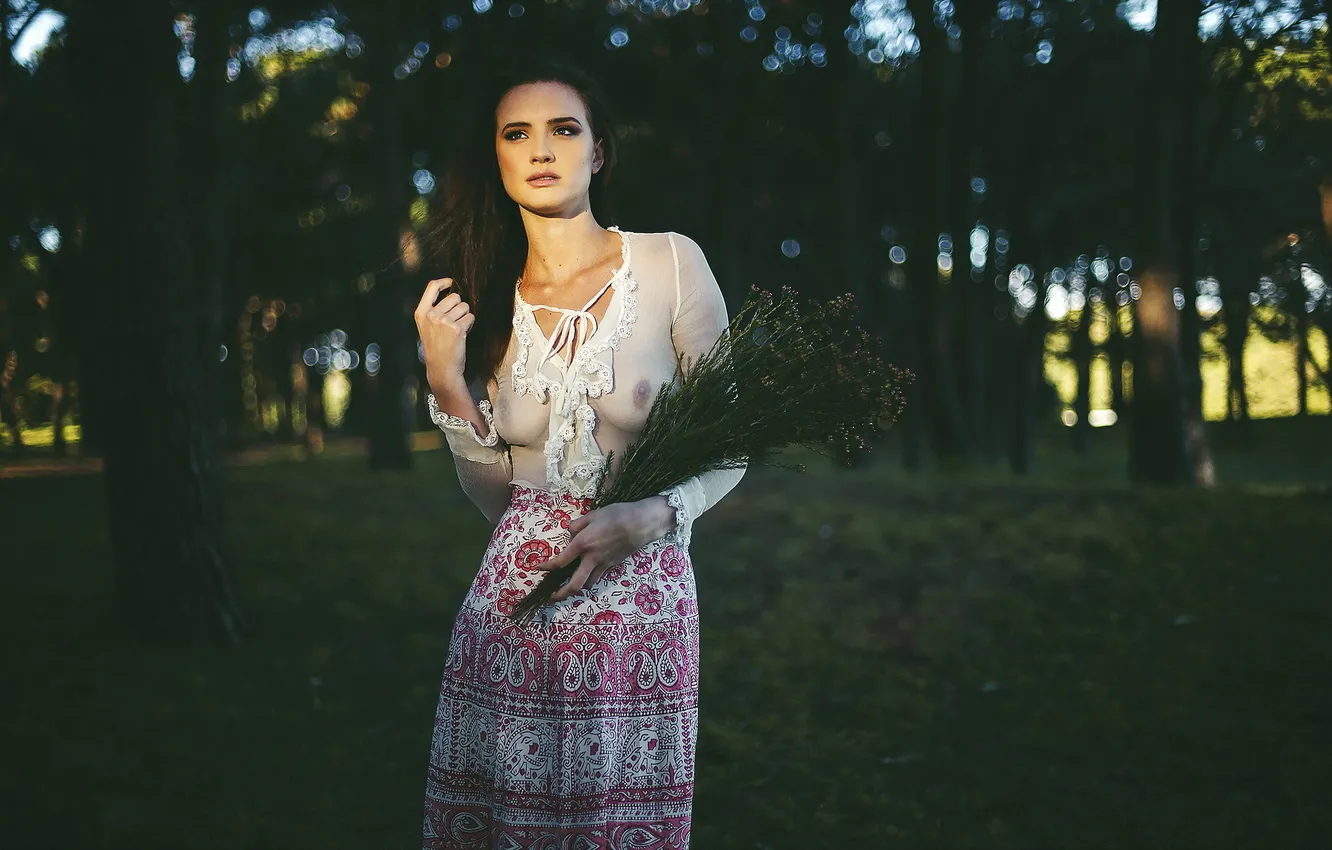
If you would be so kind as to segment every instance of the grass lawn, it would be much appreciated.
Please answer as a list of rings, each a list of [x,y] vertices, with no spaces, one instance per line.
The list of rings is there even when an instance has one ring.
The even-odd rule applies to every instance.
[[[1332,645],[1325,612],[1332,593],[1329,491],[1277,485],[1328,482],[1326,453],[1305,454],[1276,439],[1262,461],[1219,442],[1220,470],[1235,485],[1209,492],[1131,491],[1118,482],[1116,452],[1049,464],[1033,482],[998,474],[905,476],[889,458],[858,472],[755,470],[697,526],[693,545],[704,625],[702,703],[693,845],[697,850],[817,848],[1309,848],[1332,834],[1328,753],[1332,751]],[[371,474],[362,459],[329,457],[230,470],[233,575],[256,629],[242,648],[141,649],[111,627],[112,582],[98,476],[0,480],[5,593],[0,598],[1,647],[9,686],[0,733],[0,846],[18,848],[351,848],[409,850],[417,844],[430,729],[453,617],[479,563],[489,530],[458,489],[447,452],[421,452],[411,473]]]

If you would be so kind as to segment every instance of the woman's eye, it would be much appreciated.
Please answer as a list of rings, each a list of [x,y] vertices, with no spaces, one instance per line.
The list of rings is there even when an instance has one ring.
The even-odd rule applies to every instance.
[[[568,135],[574,136],[578,135],[578,128],[571,126],[562,126],[556,128],[555,132],[558,133],[561,131],[568,131]]]
[[[512,141],[517,139],[521,134],[522,136],[522,131],[511,131],[504,136],[505,139]]]

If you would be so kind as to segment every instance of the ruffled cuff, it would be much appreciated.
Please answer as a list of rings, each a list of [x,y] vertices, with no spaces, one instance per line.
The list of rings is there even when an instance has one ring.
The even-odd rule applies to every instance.
[[[491,464],[498,462],[503,452],[498,448],[499,436],[494,424],[491,402],[486,398],[476,403],[488,427],[488,435],[483,439],[477,432],[474,425],[469,420],[448,414],[440,410],[433,392],[427,395],[427,406],[431,420],[442,430],[452,452],[457,456],[480,463]]]
[[[675,510],[675,526],[662,537],[668,543],[673,543],[678,548],[687,549],[690,543],[694,514],[690,508],[685,493],[686,484],[677,486],[656,494],[665,496],[668,502]]]

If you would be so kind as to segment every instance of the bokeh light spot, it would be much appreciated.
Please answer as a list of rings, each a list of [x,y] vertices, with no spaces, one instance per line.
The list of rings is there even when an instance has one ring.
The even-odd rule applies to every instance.
[[[46,226],[39,233],[39,242],[44,249],[53,254],[60,251],[62,244],[62,236],[60,230],[53,226]]]
[[[436,185],[436,181],[435,176],[428,170],[423,168],[415,171],[412,177],[412,183],[420,195],[426,195],[433,191]]]

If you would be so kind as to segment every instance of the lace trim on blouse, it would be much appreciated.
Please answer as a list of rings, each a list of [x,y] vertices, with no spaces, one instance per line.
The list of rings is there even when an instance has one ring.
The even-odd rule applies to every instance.
[[[665,495],[669,504],[675,508],[675,526],[663,538],[669,542],[673,542],[679,547],[687,548],[690,542],[692,526],[691,519],[687,512],[683,495],[679,487],[675,487],[658,495]]]
[[[544,375],[540,364],[529,377],[529,356],[534,340],[534,331],[541,333],[532,310],[540,305],[528,305],[515,290],[515,310],[513,323],[519,346],[511,371],[511,382],[514,395],[532,394],[538,402],[551,404],[550,426],[545,447],[547,488],[554,493],[566,492],[578,498],[592,497],[605,468],[605,458],[593,438],[597,415],[587,400],[613,391],[614,381],[610,358],[603,356],[607,350],[618,350],[621,341],[631,335],[637,316],[637,284],[631,272],[631,235],[614,226],[607,228],[621,235],[621,265],[611,277],[610,284],[620,297],[619,313],[614,331],[601,340],[592,339],[580,344],[572,356],[561,381]],[[570,457],[570,447],[575,448],[574,457]]]
[[[473,424],[469,420],[446,413],[439,408],[434,393],[427,393],[427,405],[430,418],[441,429],[455,428],[468,430],[479,445],[492,447],[497,445],[499,437],[493,421],[493,414],[491,402],[487,399],[480,400],[477,405],[488,427],[488,435],[484,438],[480,437]]]

